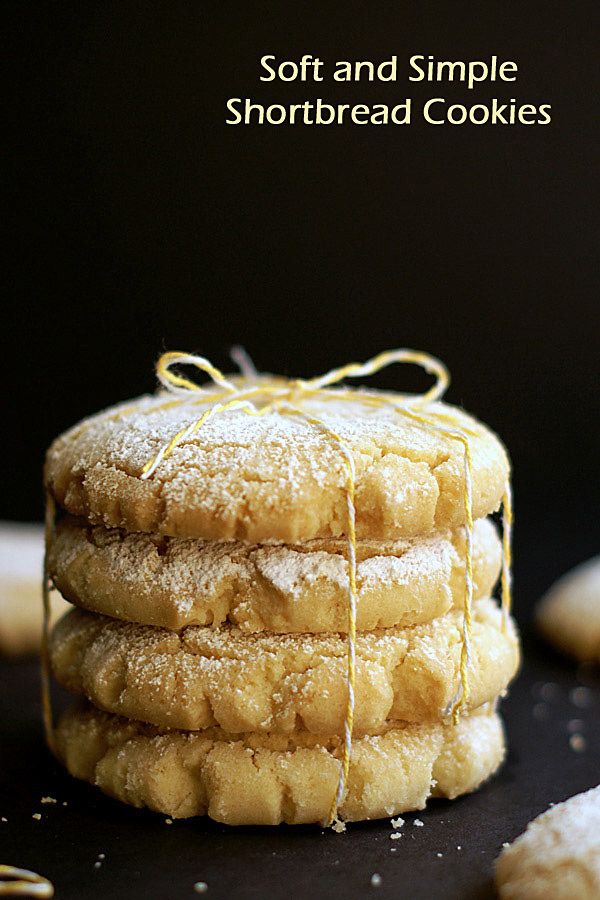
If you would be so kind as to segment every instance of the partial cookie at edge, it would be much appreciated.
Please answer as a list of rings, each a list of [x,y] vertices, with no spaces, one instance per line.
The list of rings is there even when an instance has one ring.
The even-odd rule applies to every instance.
[[[538,605],[536,611],[536,622],[543,635],[560,650],[571,655],[584,662],[600,662],[600,555],[576,567],[567,573],[555,583]]]
[[[13,522],[0,522],[0,655],[15,656],[37,652],[41,644],[43,616],[42,591],[42,571],[44,551],[44,529],[42,525]],[[51,596],[51,621],[55,621],[68,609],[68,605],[59,596]]]
[[[526,831],[501,853],[496,865],[496,881],[501,900],[597,900],[600,896],[600,786],[554,806],[529,823]]]

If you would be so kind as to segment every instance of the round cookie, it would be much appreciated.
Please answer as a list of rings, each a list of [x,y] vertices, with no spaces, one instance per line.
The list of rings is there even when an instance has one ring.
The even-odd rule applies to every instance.
[[[44,529],[42,525],[8,522],[1,522],[0,527],[0,654],[14,656],[39,651],[42,633],[43,608],[42,601],[42,574],[44,550]],[[51,613],[53,622],[67,610],[68,606],[60,597],[54,595],[51,599]]]
[[[528,824],[527,831],[502,852],[496,864],[496,882],[501,900],[597,900],[600,896],[600,785],[553,807]]]
[[[546,638],[560,650],[571,655],[584,662],[591,661],[600,663],[600,555],[576,567],[557,581],[538,605],[536,612],[537,625]]]
[[[100,712],[89,705],[68,710],[56,727],[57,751],[71,774],[94,784],[112,796],[137,807],[146,807],[176,818],[207,814],[220,822],[232,825],[272,825],[284,822],[292,824],[321,822],[327,818],[338,780],[341,754],[340,739],[296,732],[290,735],[246,734],[234,739],[216,727],[203,732],[164,731]],[[452,798],[475,789],[498,769],[504,757],[504,737],[500,717],[488,711],[462,718],[457,725],[396,725],[377,735],[354,741],[346,795],[338,814],[346,820],[374,819],[424,807],[429,796]]]
[[[166,457],[148,480],[141,480],[143,468],[181,429],[195,422],[209,407],[197,401],[177,404],[163,396],[143,397],[89,418],[56,439],[46,455],[45,485],[64,509],[93,523],[135,531],[214,540],[277,541],[292,543],[344,535],[347,529],[346,463],[340,448],[319,429],[299,417],[273,412],[257,418],[238,410],[216,415]],[[356,474],[356,524],[358,537],[386,542],[465,524],[463,443],[430,430],[389,408],[375,408],[364,401],[375,393],[355,391],[352,402],[313,398],[303,402],[303,409],[337,433],[354,459]],[[428,407],[427,415],[437,415],[441,427],[469,431],[473,462],[473,512],[476,519],[487,515],[499,507],[508,473],[508,460],[502,444],[492,432],[462,411],[439,402]],[[407,401],[402,395],[385,394],[397,403]]]
[[[316,540],[304,545],[259,545],[164,537],[87,525],[82,520],[67,516],[59,521],[49,555],[49,569],[57,588],[67,599],[83,608],[124,620],[175,629],[194,624],[218,626],[228,620],[246,632],[346,632],[348,623],[347,545],[343,539]],[[465,529],[417,539],[385,543],[361,541],[357,547],[357,628],[362,631],[427,622],[464,602]],[[492,521],[483,519],[475,523],[473,533],[474,598],[490,596],[501,565],[501,545]]]
[[[51,640],[50,655],[54,675],[64,687],[87,698],[106,711],[165,727],[197,730],[217,725],[230,733],[271,731],[289,733],[300,729],[321,735],[343,731],[346,702],[347,644],[339,634],[313,635],[248,635],[229,625],[218,630],[193,625],[179,632],[121,622],[80,610],[72,610],[56,625]],[[373,734],[390,720],[417,722],[438,721],[458,689],[461,642],[462,613],[456,611],[425,625],[359,634],[356,641],[355,728],[356,734]],[[518,645],[513,625],[505,634],[502,629],[501,614],[494,601],[483,600],[474,605],[470,707],[475,708],[495,698],[507,685],[518,666]]]

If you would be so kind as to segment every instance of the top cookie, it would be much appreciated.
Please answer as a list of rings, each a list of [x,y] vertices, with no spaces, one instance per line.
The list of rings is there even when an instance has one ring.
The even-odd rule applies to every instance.
[[[166,457],[147,481],[141,479],[142,469],[176,433],[198,419],[207,406],[189,402],[164,408],[165,396],[147,396],[88,418],[55,440],[46,455],[45,486],[68,512],[106,526],[192,538],[290,543],[345,535],[347,525],[346,475],[344,457],[339,447],[322,431],[298,417],[275,412],[259,417],[247,416],[242,410],[217,414]],[[464,451],[462,443],[403,417],[390,408],[374,408],[363,401],[374,392],[355,391],[353,401],[314,398],[303,402],[302,408],[337,433],[353,457],[356,470],[356,522],[358,538],[387,541],[464,525]],[[440,421],[441,426],[468,430],[473,460],[473,517],[484,517],[499,507],[508,471],[507,454],[496,436],[466,413],[440,402],[427,407],[428,415],[453,415],[453,425]]]

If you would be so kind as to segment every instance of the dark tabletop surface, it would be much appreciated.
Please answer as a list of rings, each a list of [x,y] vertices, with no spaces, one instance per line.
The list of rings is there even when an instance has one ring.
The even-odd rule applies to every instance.
[[[53,880],[59,900],[90,898],[193,898],[196,881],[208,883],[207,897],[218,898],[359,897],[460,900],[493,897],[492,865],[504,841],[512,841],[533,817],[554,803],[600,782],[600,675],[560,657],[534,638],[527,623],[533,599],[555,573],[589,552],[578,553],[567,539],[542,541],[538,541],[518,567],[516,598],[524,633],[524,666],[502,707],[509,740],[509,756],[499,775],[475,794],[451,802],[437,801],[416,815],[406,815],[401,840],[390,841],[390,820],[352,825],[341,836],[317,827],[229,828],[201,819],[176,821],[168,826],[163,816],[128,808],[67,776],[44,748],[39,718],[38,669],[34,660],[1,664],[0,723],[0,817],[0,862],[33,869]],[[56,797],[57,804],[41,804],[43,796]],[[374,872],[382,877],[378,887],[370,883]],[[572,747],[570,729],[582,736]],[[100,854],[106,855],[98,868],[94,866]],[[423,828],[412,824],[415,817],[423,821]]]

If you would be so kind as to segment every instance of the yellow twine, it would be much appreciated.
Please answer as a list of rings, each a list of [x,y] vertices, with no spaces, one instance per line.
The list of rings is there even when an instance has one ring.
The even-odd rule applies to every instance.
[[[512,537],[513,517],[512,490],[509,476],[506,482],[502,505],[502,539],[503,543],[502,556],[501,591],[503,619],[503,627],[506,632],[512,603],[511,593],[512,589]]]
[[[338,783],[326,824],[333,823],[343,802],[350,767],[355,700],[356,586],[355,477],[354,456],[341,437],[321,420],[301,408],[302,401],[312,397],[355,402],[357,393],[347,388],[328,389],[346,378],[369,376],[394,363],[414,363],[436,378],[433,385],[425,393],[403,397],[401,401],[391,396],[360,393],[360,402],[373,407],[391,407],[398,413],[442,435],[461,442],[464,452],[464,483],[463,496],[466,526],[465,593],[460,665],[460,684],[447,712],[457,721],[461,707],[469,699],[469,678],[473,591],[473,523],[472,480],[473,462],[469,438],[475,433],[469,428],[459,428],[454,413],[439,410],[423,412],[425,407],[442,398],[449,384],[449,374],[443,363],[426,353],[405,349],[382,352],[365,363],[350,363],[313,379],[303,380],[264,379],[258,383],[246,356],[243,376],[235,385],[204,357],[177,352],[164,353],[157,362],[156,371],[159,382],[177,398],[158,405],[155,410],[168,409],[184,403],[188,405],[212,404],[198,419],[179,431],[144,465],[140,476],[143,481],[151,477],[163,460],[167,459],[181,442],[190,438],[215,415],[236,410],[252,416],[263,416],[273,411],[299,417],[320,431],[339,448],[343,456],[346,474],[348,569],[347,703],[344,723],[343,750]],[[42,649],[42,695],[45,729],[49,746],[54,751],[54,737],[50,699],[48,645],[49,603],[50,580],[44,563],[44,635]],[[503,502],[502,608],[507,622],[511,602],[511,532],[513,519],[510,484],[507,480]],[[190,365],[207,374],[220,391],[206,390],[195,382],[172,371],[172,366]],[[54,531],[55,513],[54,501],[48,494],[46,509],[46,545],[48,549]],[[114,413],[110,418],[118,419],[134,407],[126,406]],[[253,401],[259,398],[263,405],[257,407]]]
[[[46,491],[45,520],[45,549],[43,567],[43,624],[41,646],[41,688],[42,714],[46,741],[50,750],[55,754],[55,742],[51,701],[50,678],[49,642],[50,620],[50,599],[51,583],[48,565],[48,556],[54,533],[56,517],[56,504],[50,493]]]
[[[52,884],[47,878],[29,870],[17,868],[9,865],[0,865],[0,896],[17,896],[33,898],[50,898],[54,896],[54,888]]]

